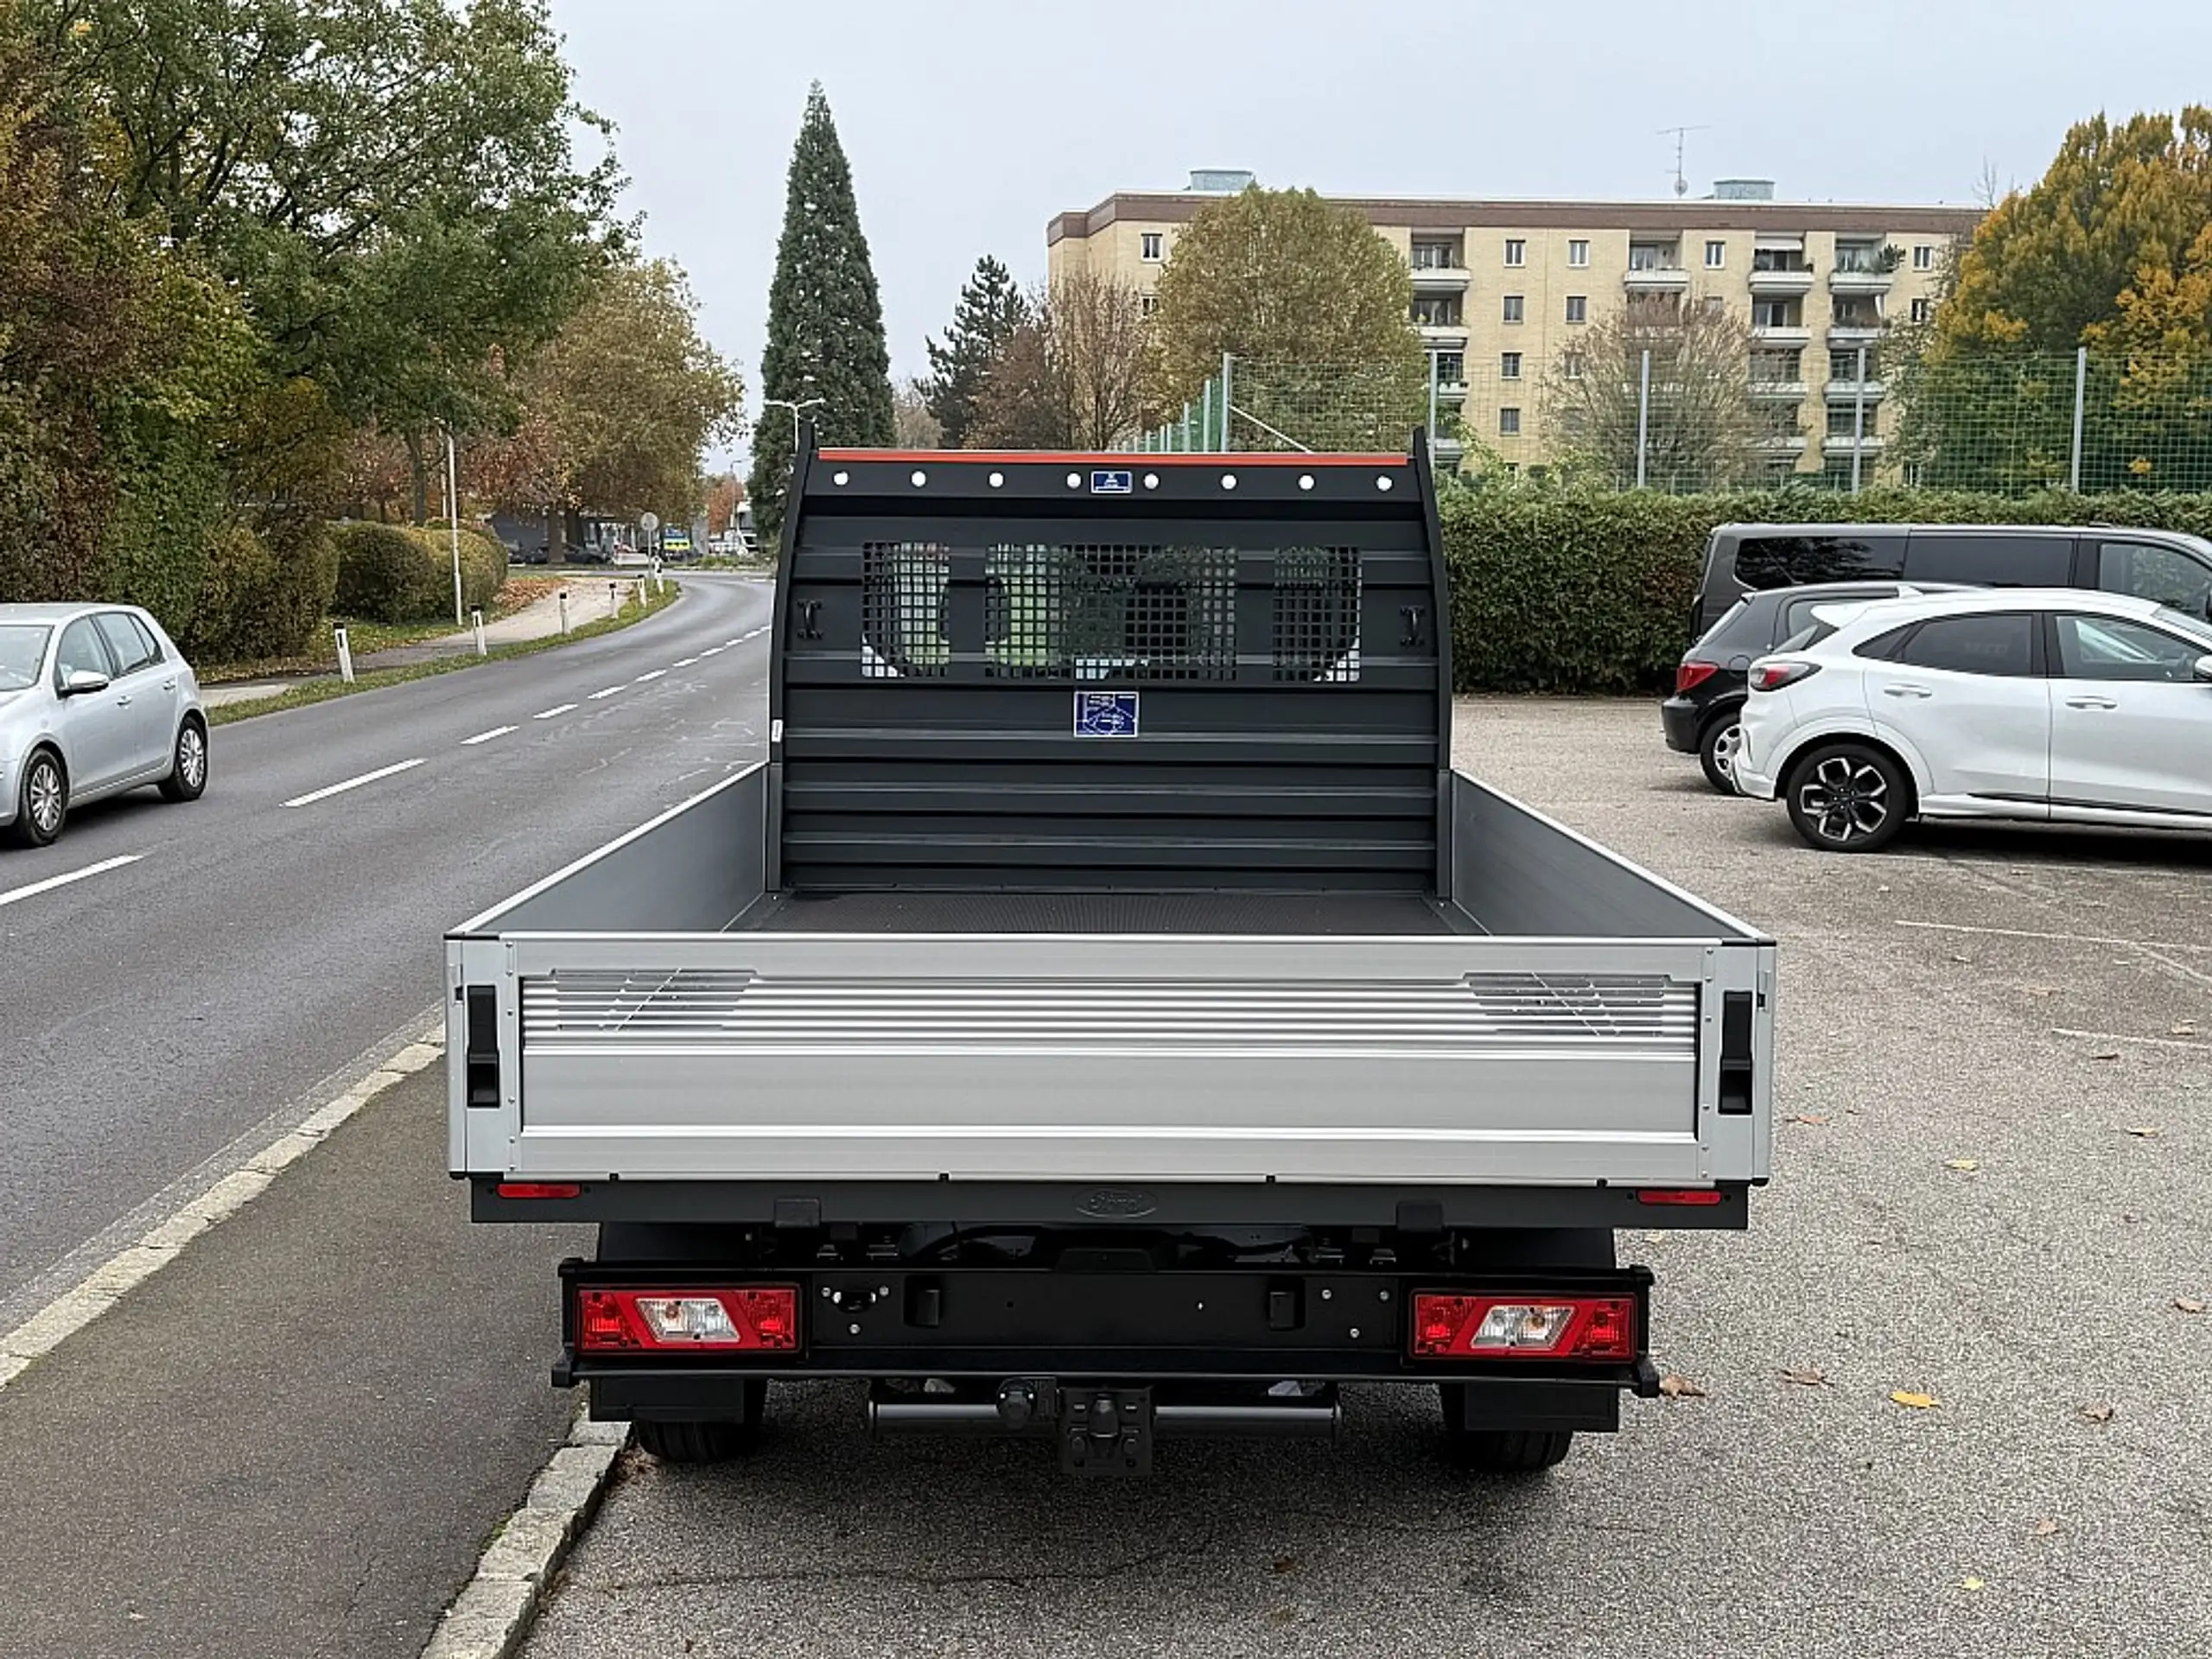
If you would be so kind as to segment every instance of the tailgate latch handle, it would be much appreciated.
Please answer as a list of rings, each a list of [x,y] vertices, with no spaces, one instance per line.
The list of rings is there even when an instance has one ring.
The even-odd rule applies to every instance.
[[[465,1088],[467,1107],[474,1109],[496,1109],[500,1103],[500,1058],[498,1039],[498,998],[495,986],[469,986],[466,993]]]
[[[1402,646],[1415,646],[1424,643],[1422,630],[1426,614],[1425,608],[1418,604],[1401,607],[1404,626],[1401,643]]]
[[[822,636],[818,623],[818,615],[822,602],[817,600],[795,601],[798,637],[803,639],[820,639]]]
[[[1754,1070],[1752,1047],[1754,1000],[1752,992],[1731,990],[1723,993],[1719,1110],[1726,1115],[1747,1115],[1751,1113]]]

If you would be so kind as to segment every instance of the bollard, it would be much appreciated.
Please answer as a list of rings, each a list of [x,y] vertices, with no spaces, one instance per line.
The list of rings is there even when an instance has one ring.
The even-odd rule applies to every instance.
[[[471,610],[477,648],[480,658],[488,656],[483,614],[480,608]]]
[[[343,626],[334,629],[341,680],[348,684],[355,683],[355,673],[350,647],[348,632]]]
[[[566,588],[558,592],[558,604],[561,632],[564,636],[570,632],[570,626],[569,612],[569,595]]]
[[[609,616],[619,614],[620,607],[619,594],[620,584],[613,580],[608,583],[609,599]]]

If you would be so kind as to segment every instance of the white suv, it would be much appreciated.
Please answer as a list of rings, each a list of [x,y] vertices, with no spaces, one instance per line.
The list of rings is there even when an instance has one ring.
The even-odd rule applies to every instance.
[[[1751,666],[1735,775],[1739,791],[1756,799],[1783,799],[1801,836],[1822,850],[1867,852],[1886,846],[1912,817],[2008,819],[2212,830],[2212,625],[2147,600],[2077,589],[2003,589],[1821,608],[1816,624]]]

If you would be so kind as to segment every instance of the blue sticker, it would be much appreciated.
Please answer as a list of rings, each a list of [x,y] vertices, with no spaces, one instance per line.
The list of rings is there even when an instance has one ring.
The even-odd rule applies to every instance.
[[[1139,694],[1133,691],[1095,692],[1079,691],[1075,694],[1073,733],[1077,737],[1133,738],[1139,734]]]
[[[1094,470],[1090,475],[1090,493],[1096,494],[1128,494],[1133,493],[1133,473],[1128,470],[1113,469],[1109,470]]]

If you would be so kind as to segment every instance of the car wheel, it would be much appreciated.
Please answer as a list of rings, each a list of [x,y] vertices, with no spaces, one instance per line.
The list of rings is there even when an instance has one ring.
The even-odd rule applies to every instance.
[[[1862,744],[1843,743],[1818,747],[1791,770],[1783,794],[1793,825],[1806,842],[1823,851],[1871,853],[1887,846],[1900,833],[1911,811],[1910,783],[1896,760],[1881,751]]]
[[[728,1461],[755,1450],[760,1441],[766,1386],[765,1381],[749,1381],[744,1385],[746,1421],[638,1421],[634,1425],[635,1438],[639,1447],[660,1460],[671,1463],[702,1464]]]
[[[1706,778],[1713,788],[1720,792],[1732,795],[1737,792],[1733,773],[1734,763],[1743,741],[1739,713],[1732,711],[1710,721],[1700,735],[1699,756]]]
[[[68,788],[66,772],[58,756],[52,750],[43,748],[35,751],[25,763],[20,781],[12,836],[18,845],[35,848],[52,844],[60,836],[67,818]]]
[[[208,736],[205,725],[197,715],[188,715],[180,726],[174,753],[172,773],[158,785],[163,799],[175,804],[197,800],[204,794],[208,779],[209,755]]]

